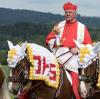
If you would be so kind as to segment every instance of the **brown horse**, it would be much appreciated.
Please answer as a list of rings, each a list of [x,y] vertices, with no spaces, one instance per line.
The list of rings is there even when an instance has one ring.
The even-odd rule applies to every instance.
[[[99,71],[99,59],[97,58],[96,60],[92,60],[92,62],[88,67],[84,68],[79,68],[79,72],[80,86],[80,91],[81,95],[83,98],[92,99],[100,99],[100,91],[97,87],[96,85],[97,83]]]
[[[100,99],[100,89],[97,88],[94,93],[93,96],[87,98],[90,99]],[[99,63],[99,74],[100,72],[100,50],[98,53],[99,61],[98,65]]]
[[[29,60],[29,58],[26,52],[27,52],[27,49],[25,48],[26,47],[26,44],[23,43],[22,46],[21,46],[18,48],[18,44],[17,47],[16,46],[13,46],[13,44],[11,42],[8,43],[11,51],[12,49],[14,50],[14,49],[17,51],[17,50],[20,50],[21,51],[21,53],[19,53],[19,55],[21,55],[21,53],[23,53],[23,51],[26,53],[24,57],[20,59],[20,61],[17,61],[16,66],[14,65],[15,67],[12,66],[12,64],[11,64],[12,67],[10,68],[10,76],[9,79],[11,82],[9,82],[9,89],[10,89],[10,91],[12,91],[13,93],[16,94],[16,99],[71,99],[73,95],[73,91],[72,91],[72,88],[70,83],[69,80],[67,79],[66,74],[64,68],[62,66],[60,70],[60,81],[59,81],[59,87],[56,89],[56,88],[50,87],[50,86],[46,85],[46,83],[44,81],[41,81],[41,80],[29,80],[28,78],[30,77],[28,77],[29,75],[28,74],[29,74],[29,69],[31,64]],[[25,49],[23,51],[21,51],[22,49]],[[8,55],[8,60],[9,60],[9,55]],[[48,51],[46,51],[47,49],[44,52],[48,52]],[[35,45],[39,47],[39,45]],[[8,65],[10,64],[8,61]],[[16,52],[13,52],[16,53]],[[18,57],[18,54],[17,54]],[[43,51],[43,49],[42,50]],[[23,47],[23,48],[22,47]],[[13,62],[12,63],[13,63]]]
[[[2,85],[4,80],[4,74],[2,69],[0,67],[0,89]]]
[[[4,73],[1,67],[0,68],[0,99],[11,99],[10,96],[7,86],[7,82],[6,84]]]
[[[13,93],[16,93],[14,94],[18,93],[19,90],[23,90],[21,91],[23,92],[19,94],[17,98],[20,99],[71,99],[72,95],[72,90],[71,85],[67,78],[66,77],[65,71],[62,67],[61,72],[62,73],[61,76],[60,84],[58,89],[55,89],[46,85],[43,81],[36,80],[32,81],[28,80],[26,75],[25,74],[26,69],[25,68],[29,66],[30,66],[30,64],[26,57],[24,59],[19,62],[16,68],[12,68],[12,74],[13,76],[9,78],[13,83],[12,89]],[[23,88],[21,89],[20,89],[20,85]],[[19,85],[16,85],[17,84]]]

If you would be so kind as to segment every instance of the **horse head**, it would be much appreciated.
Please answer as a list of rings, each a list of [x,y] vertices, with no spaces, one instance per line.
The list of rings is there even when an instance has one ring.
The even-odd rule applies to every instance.
[[[8,41],[9,48],[7,61],[8,63],[9,68],[10,66],[10,75],[9,80],[12,81],[8,83],[9,90],[12,91],[17,94],[17,93],[19,90],[19,84],[18,86],[19,82],[21,83],[23,81],[25,70],[25,66],[24,66],[26,63],[27,58],[25,58],[26,54],[25,55],[26,46],[27,42],[24,43],[20,45],[16,45],[14,46],[12,42]],[[23,61],[25,62],[22,62]]]
[[[92,60],[90,65],[85,68],[79,68],[79,73],[80,87],[79,86],[80,93],[83,98],[85,98],[89,97],[93,95],[96,87],[96,85],[98,78],[98,74],[99,66],[98,68],[99,64],[98,58],[93,60]]]
[[[82,97],[82,98],[86,98],[92,96],[94,93],[96,88],[97,88],[96,84],[98,80],[99,68],[99,58],[97,54],[99,52],[100,48],[100,42],[98,43],[94,46],[90,45],[91,44],[85,45],[81,44],[77,41],[74,40],[76,44],[79,49],[79,58],[78,62],[80,66],[79,71],[79,75],[80,85],[79,87],[80,93]]]

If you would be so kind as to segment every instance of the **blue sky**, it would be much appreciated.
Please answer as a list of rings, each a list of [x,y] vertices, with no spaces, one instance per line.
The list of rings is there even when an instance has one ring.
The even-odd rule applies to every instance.
[[[63,15],[64,13],[63,8],[63,4],[66,2],[70,1],[74,3],[78,6],[78,10],[77,12],[82,15],[85,16],[83,15],[88,16],[99,16],[100,18],[100,10],[99,12],[100,8],[100,0],[0,0],[0,7],[6,8],[21,9],[36,10],[34,11],[48,12],[56,14],[61,14]]]

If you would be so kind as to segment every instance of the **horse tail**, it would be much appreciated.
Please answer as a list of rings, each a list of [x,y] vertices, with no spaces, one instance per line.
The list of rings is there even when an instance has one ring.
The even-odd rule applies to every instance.
[[[10,94],[7,87],[7,83],[6,80],[4,80],[2,85],[0,89],[0,99],[11,99]]]

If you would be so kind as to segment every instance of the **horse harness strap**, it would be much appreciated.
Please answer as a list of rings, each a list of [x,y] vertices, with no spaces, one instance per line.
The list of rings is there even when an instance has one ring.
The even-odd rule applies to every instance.
[[[96,82],[96,77],[90,77],[85,75],[81,75],[80,77],[79,75],[79,79],[80,81],[91,82],[95,80]]]
[[[56,92],[55,98],[57,98],[60,94],[61,88],[63,84],[63,67],[61,67],[60,72],[60,80],[59,87]]]
[[[31,90],[42,84],[42,82],[40,82],[36,84],[32,87],[31,86]]]

